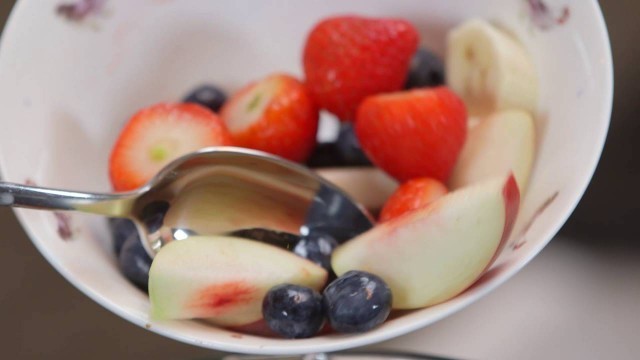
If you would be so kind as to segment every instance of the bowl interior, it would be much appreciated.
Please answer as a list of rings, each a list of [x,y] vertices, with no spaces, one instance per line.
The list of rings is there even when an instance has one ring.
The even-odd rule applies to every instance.
[[[510,243],[491,270],[472,288],[446,303],[398,316],[373,331],[358,335],[330,335],[295,341],[241,335],[193,321],[149,322],[147,296],[124,279],[117,269],[104,219],[73,213],[68,219],[58,214],[28,210],[17,211],[20,220],[41,253],[74,285],[105,307],[132,322],[181,341],[227,351],[278,354],[337,350],[378,342],[423,327],[466,306],[514,274],[544,247],[564,222],[584,192],[597,163],[608,128],[612,93],[612,65],[606,29],[596,1],[575,0],[545,1],[547,13],[533,10],[540,1],[489,0],[481,1],[302,1],[269,0],[258,2],[242,0],[216,2],[192,0],[105,1],[102,10],[76,23],[56,14],[57,0],[20,0],[4,32],[0,54],[0,107],[2,126],[0,133],[0,164],[3,177],[9,181],[81,190],[108,191],[107,163],[109,151],[122,125],[135,110],[160,101],[176,101],[201,82],[217,83],[230,93],[252,80],[277,71],[301,76],[301,50],[308,30],[319,18],[342,13],[408,18],[421,32],[422,44],[443,53],[447,29],[470,17],[485,17],[505,27],[525,43],[535,62],[540,76],[542,95],[537,123],[537,159]],[[60,236],[60,223],[70,222],[73,237]]]

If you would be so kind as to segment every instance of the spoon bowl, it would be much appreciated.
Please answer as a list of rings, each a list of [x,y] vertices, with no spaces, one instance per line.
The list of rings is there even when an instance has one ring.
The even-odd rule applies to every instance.
[[[281,233],[285,239],[295,236],[305,236],[317,231],[328,234],[340,241],[344,241],[371,228],[374,222],[368,212],[339,189],[307,168],[281,158],[260,151],[231,147],[211,147],[185,155],[171,162],[145,185],[130,192],[113,194],[83,193],[6,183],[0,183],[0,205],[53,210],[73,210],[115,217],[129,218],[135,223],[144,247],[152,258],[165,245],[171,241],[184,239],[191,235],[245,234],[270,232]]]

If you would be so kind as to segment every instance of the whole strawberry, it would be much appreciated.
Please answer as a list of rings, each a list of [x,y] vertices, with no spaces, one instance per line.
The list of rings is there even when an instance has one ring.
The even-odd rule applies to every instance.
[[[412,90],[369,97],[361,105],[358,110],[356,124],[356,133],[363,149],[372,162],[397,179],[403,182],[418,177],[432,177],[442,182],[446,182],[456,162],[466,138],[467,126],[467,115],[465,106],[461,99],[446,87]]]
[[[408,21],[397,19],[379,19],[354,16],[340,16],[326,19],[317,24],[308,37],[304,50],[303,61],[306,83],[313,98],[319,106],[331,112],[344,121],[354,120],[357,107],[365,97],[380,93],[400,90],[405,82],[410,61],[417,48],[419,35],[413,26]]]
[[[253,83],[247,85],[235,94],[224,106],[221,111],[221,116],[230,132],[235,145],[264,151],[295,161],[302,162],[307,158],[315,146],[316,135],[318,127],[318,109],[311,99],[305,86],[293,77],[285,74],[274,74]]]

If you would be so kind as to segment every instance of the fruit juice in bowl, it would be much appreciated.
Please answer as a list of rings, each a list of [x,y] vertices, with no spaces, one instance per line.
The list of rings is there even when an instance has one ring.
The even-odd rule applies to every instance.
[[[234,234],[200,234],[164,246],[152,260],[146,253],[130,220],[88,217],[78,214],[52,214],[22,210],[17,214],[39,250],[64,276],[99,303],[131,321],[156,332],[188,343],[227,351],[272,354],[330,351],[374,343],[423,327],[466,306],[514,274],[548,242],[578,201],[595,167],[606,133],[611,102],[611,62],[607,34],[595,1],[453,1],[351,2],[280,1],[211,3],[194,1],[80,1],[75,8],[24,0],[17,4],[0,47],[0,89],[6,117],[25,121],[8,123],[0,136],[0,164],[7,181],[100,191],[128,191],[141,186],[172,159],[205,147],[230,145],[263,151],[309,167],[336,184],[378,216],[374,228],[354,236],[343,237],[328,227],[316,226],[297,237],[239,229]],[[32,20],[56,41],[56,47],[21,29]],[[153,214],[159,222],[170,221],[175,214],[160,205]],[[574,130],[578,120],[591,125],[579,137]],[[564,78],[562,89],[551,84]]]

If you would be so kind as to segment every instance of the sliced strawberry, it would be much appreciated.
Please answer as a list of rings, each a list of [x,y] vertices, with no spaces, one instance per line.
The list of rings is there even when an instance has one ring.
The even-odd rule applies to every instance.
[[[236,145],[268,152],[298,162],[304,161],[310,154],[315,145],[316,135],[318,127],[318,111],[303,84],[291,76],[282,74],[275,74],[248,85],[235,94],[225,105],[221,111],[221,116],[231,134]]]
[[[120,134],[111,152],[109,173],[113,188],[118,191],[133,190],[143,185],[153,177],[159,170],[171,161],[185,154],[210,146],[225,146],[232,145],[231,137],[219,117],[208,109],[195,104],[158,104],[140,111],[131,118]]]
[[[399,19],[380,19],[355,16],[340,16],[323,20],[314,27],[309,35],[304,49],[303,62],[307,85],[315,102],[321,107],[326,109],[344,121],[354,121],[357,106],[365,97],[380,93],[400,90],[404,85],[411,59],[417,48],[419,35],[415,28],[407,21]]]
[[[379,222],[387,221],[413,211],[426,207],[434,201],[448,193],[446,186],[439,181],[431,178],[417,178],[408,181],[400,186],[389,198],[381,211]]]
[[[400,181],[404,181],[419,177],[432,177],[443,182],[447,180],[458,157],[466,137],[467,127],[467,118],[466,109],[462,100],[446,87],[419,89],[368,97],[358,109],[356,124],[356,133],[363,149],[372,162]]]

